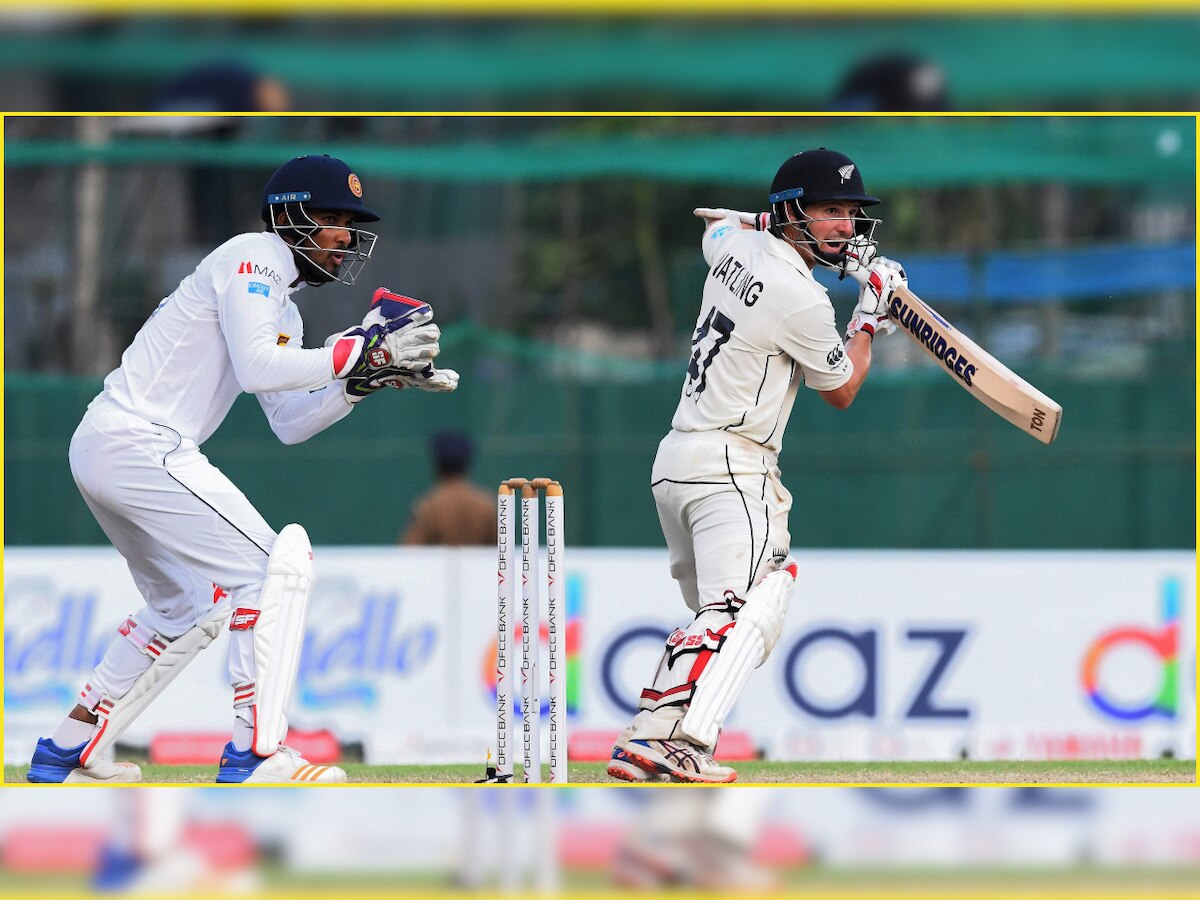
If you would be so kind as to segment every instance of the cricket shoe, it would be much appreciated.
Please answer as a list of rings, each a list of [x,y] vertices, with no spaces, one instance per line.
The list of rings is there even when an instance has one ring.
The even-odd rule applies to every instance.
[[[623,750],[629,761],[649,772],[668,774],[671,781],[689,783],[730,783],[736,780],[737,772],[731,768],[717,763],[697,745],[681,740],[637,740],[626,737],[624,733],[618,738],[614,749]]]
[[[618,747],[614,747],[607,769],[607,774],[612,778],[628,782],[635,783],[665,782],[670,781],[670,776],[656,769],[648,770],[633,762],[625,751]]]
[[[258,756],[252,750],[238,751],[230,741],[224,749],[216,782],[243,784],[341,783],[347,780],[345,771],[341,767],[309,764],[297,751],[280,744],[275,753],[267,757]]]
[[[59,783],[104,784],[137,783],[141,781],[141,771],[137,765],[130,763],[117,763],[107,756],[94,758],[91,765],[85,767],[80,764],[81,754],[89,742],[85,742],[73,748],[62,749],[50,738],[40,738],[37,744],[26,779],[33,783]]]

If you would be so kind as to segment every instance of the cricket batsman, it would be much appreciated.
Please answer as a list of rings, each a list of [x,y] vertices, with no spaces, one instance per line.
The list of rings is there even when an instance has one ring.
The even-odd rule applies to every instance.
[[[322,348],[303,349],[303,322],[291,294],[334,281],[352,285],[371,255],[377,235],[358,226],[381,219],[364,204],[362,182],[346,163],[326,155],[307,155],[285,162],[267,181],[261,201],[264,231],[237,235],[209,254],[151,314],[86,412],[71,441],[68,460],[77,486],[102,529],[125,560],[146,605],[123,621],[69,714],[50,737],[39,739],[27,777],[30,782],[140,782],[138,766],[112,761],[112,747],[135,719],[228,623],[233,730],[219,762],[218,783],[340,782],[346,777],[342,768],[312,765],[283,743],[314,574],[312,551],[305,528],[293,523],[276,534],[241,491],[203,456],[200,446],[221,424],[240,392],[255,394],[275,434],[285,445],[304,441],[351,413],[356,403],[385,385],[451,392],[458,384],[457,372],[433,367],[441,335],[428,305],[381,289],[363,322],[331,337]]]
[[[849,407],[869,374],[873,338],[895,330],[886,309],[893,292],[907,281],[900,265],[877,255],[873,234],[880,220],[864,216],[863,208],[881,202],[867,194],[858,168],[846,155],[822,148],[800,152],[780,166],[769,192],[770,212],[756,217],[728,210],[695,210],[706,222],[701,249],[709,267],[686,375],[671,430],[659,445],[652,472],[652,489],[669,553],[671,572],[694,619],[668,636],[665,652],[639,702],[639,713],[617,738],[607,772],[625,781],[733,782],[738,773],[712,759],[723,723],[754,669],[767,660],[781,633],[798,570],[789,553],[791,496],[782,484],[777,455],[801,383],[839,410]],[[869,270],[843,342],[826,289],[812,275],[817,265],[845,271]]]

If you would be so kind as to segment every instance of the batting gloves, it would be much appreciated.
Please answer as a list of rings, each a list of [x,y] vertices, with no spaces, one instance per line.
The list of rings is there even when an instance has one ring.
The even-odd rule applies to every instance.
[[[860,284],[859,298],[845,335],[848,341],[857,331],[865,331],[872,336],[887,334],[895,330],[895,325],[888,315],[888,307],[897,288],[907,286],[907,279],[903,268],[899,263],[881,256],[876,256],[867,268],[849,272]]]

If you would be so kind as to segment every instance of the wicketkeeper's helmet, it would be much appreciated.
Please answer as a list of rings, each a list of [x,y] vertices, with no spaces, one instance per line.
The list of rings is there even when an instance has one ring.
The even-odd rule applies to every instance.
[[[308,210],[331,210],[351,213],[355,222],[375,222],[381,217],[364,205],[361,181],[344,161],[325,155],[304,155],[286,162],[272,174],[265,185],[260,213],[265,223],[293,248],[302,277],[310,284],[321,284],[333,280],[352,285],[371,254],[377,237],[376,233],[350,226],[350,243],[341,267],[336,274],[329,273],[313,261],[309,253],[321,250],[312,237],[322,227],[309,216]],[[281,212],[285,215],[282,224],[278,220]]]

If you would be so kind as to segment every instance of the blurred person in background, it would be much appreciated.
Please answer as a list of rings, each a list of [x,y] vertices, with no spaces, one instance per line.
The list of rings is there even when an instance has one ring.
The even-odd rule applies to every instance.
[[[115,117],[110,122],[115,133],[145,137],[185,137],[231,143],[243,135],[254,119],[243,113],[286,113],[291,107],[291,93],[281,80],[237,60],[224,59],[201,63],[172,76],[153,93],[148,106],[153,115]],[[197,162],[183,173],[191,205],[194,230],[205,242],[221,242],[228,231],[228,222],[239,220],[241,209],[240,192],[230,180],[228,167]]]
[[[151,106],[155,112],[226,113],[267,113],[287,111],[292,106],[289,91],[280,80],[236,60],[218,60],[195,66],[168,80],[158,91]],[[192,118],[195,129],[203,126],[206,131],[235,131],[237,119],[218,118],[214,121],[210,116]]]
[[[351,286],[371,255],[377,235],[358,226],[381,218],[364,204],[361,180],[343,160],[313,154],[289,160],[269,177],[260,200],[264,231],[237,235],[209,254],[151,314],[87,411],[71,441],[69,459],[76,485],[108,538],[124,558],[146,605],[122,623],[75,705],[51,737],[39,739],[27,777],[32,782],[137,782],[142,776],[137,766],[110,759],[115,741],[185,666],[216,637],[228,618],[231,637],[229,668],[235,726],[220,760],[218,782],[345,781],[345,773],[338,767],[313,766],[282,743],[287,733],[286,712],[297,669],[312,578],[312,554],[306,530],[293,523],[277,534],[236,486],[205,458],[199,447],[218,428],[241,392],[255,393],[275,434],[285,444],[301,443],[349,414],[356,403],[385,385],[446,392],[457,387],[457,373],[433,368],[440,334],[427,304],[379,290],[363,323],[331,336],[323,348],[302,349],[303,323],[291,294],[337,281]]]
[[[142,119],[142,128],[154,126],[161,130],[225,141],[233,141],[243,130],[247,117],[217,114],[287,112],[291,107],[290,93],[281,80],[236,60],[215,60],[190,68],[166,82],[153,97],[152,110],[161,113],[203,113],[207,115],[168,116]],[[220,241],[227,222],[237,221],[238,198],[224,168],[198,164],[187,172],[188,186],[195,202],[197,232],[206,241]]]
[[[681,395],[668,435],[661,441],[652,470],[652,490],[669,553],[671,573],[695,619],[669,636],[664,655],[639,702],[639,712],[615,743],[607,774],[626,781],[733,782],[738,773],[712,759],[723,723],[753,670],[768,659],[782,629],[798,570],[789,556],[791,495],[782,484],[778,461],[784,431],[801,383],[838,410],[850,407],[870,371],[873,338],[895,331],[886,306],[896,288],[906,283],[902,266],[877,255],[873,234],[879,220],[864,216],[863,208],[881,201],[867,194],[858,168],[846,155],[822,148],[794,155],[779,168],[770,189],[771,212],[756,216],[727,210],[696,209],[706,223],[701,249],[709,268]],[[827,291],[812,275],[818,265],[847,272],[861,267],[870,272],[842,341]]]
[[[414,502],[410,521],[401,538],[402,543],[412,545],[473,546],[495,544],[497,521],[494,499],[486,492],[470,483],[468,475],[474,453],[473,443],[465,433],[451,430],[435,433],[430,442],[436,473],[436,485]]]
[[[844,112],[942,112],[949,109],[946,79],[941,67],[927,59],[903,53],[896,53],[878,57],[870,57],[852,66],[839,85],[832,102],[832,110]]]

